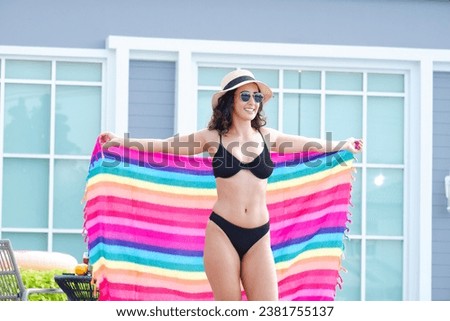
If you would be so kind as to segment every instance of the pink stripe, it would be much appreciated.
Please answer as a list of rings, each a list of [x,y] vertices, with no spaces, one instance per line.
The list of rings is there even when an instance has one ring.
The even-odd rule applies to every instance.
[[[86,194],[86,199],[88,200],[107,195],[110,197],[122,198],[140,202],[146,202],[164,206],[166,204],[176,204],[183,203],[184,207],[196,209],[201,208],[212,208],[217,196],[194,196],[190,195],[188,196],[164,193],[155,194],[145,191],[133,186],[124,185],[120,186],[116,184],[110,184],[107,186],[98,186],[94,185],[89,188]]]
[[[100,137],[97,137],[96,142],[93,149],[91,156],[90,162],[92,163],[99,159],[103,158],[102,147],[102,146],[100,143]]]
[[[309,289],[305,290],[301,290],[295,293],[289,294],[280,293],[280,298],[281,296],[283,301],[334,301],[335,294],[335,290],[312,289]]]
[[[348,185],[339,185],[321,192],[312,193],[303,195],[299,197],[291,198],[286,198],[279,202],[274,203],[270,203],[270,209],[284,208],[283,207],[301,204],[306,207],[317,207],[323,204],[343,199],[348,201],[348,196],[349,190]]]
[[[302,281],[300,285],[297,279],[292,288],[286,289],[279,289],[279,295],[283,297],[295,297],[308,295],[306,296],[316,296],[320,295],[326,297],[325,293],[331,293],[330,300],[335,293],[336,287],[336,279],[334,284],[330,284],[314,283],[304,284]]]
[[[285,224],[285,222],[290,222],[294,221],[301,222],[307,222],[313,220],[318,219],[322,217],[330,212],[343,212],[348,213],[348,205],[346,209],[345,204],[346,200],[336,200],[335,202],[325,203],[317,208],[304,206],[299,207],[291,206],[287,207],[285,211],[281,209],[269,209],[271,216],[271,222],[276,226],[279,224]],[[280,215],[281,216],[285,217],[284,221],[279,219]]]
[[[89,235],[89,241],[92,242],[98,237],[103,237],[107,239],[111,239],[136,242],[143,244],[156,246],[164,248],[194,250],[196,251],[203,250],[204,236],[201,237],[169,234],[167,233],[143,230],[139,228],[120,225],[102,224],[92,226],[88,231]]]
[[[269,203],[268,208],[271,213],[276,213],[275,217],[280,221],[291,218],[296,217],[297,211],[293,214],[288,209],[301,205],[302,208],[318,207],[316,210],[320,210],[320,207],[327,207],[329,203],[338,201],[339,204],[348,203],[349,191],[349,184],[341,184],[327,189],[326,190],[308,194],[299,197],[291,198],[287,198],[281,201],[274,203]],[[307,213],[308,209],[303,211]]]
[[[114,283],[131,284],[138,284],[143,287],[165,288],[169,288],[178,291],[188,293],[206,293],[212,290],[206,278],[206,274],[204,280],[182,280],[182,282],[177,282],[177,278],[167,279],[159,279],[145,273],[133,272],[134,273],[124,274],[122,270],[121,273],[109,273],[109,281]]]
[[[108,214],[111,209],[118,217],[120,212],[127,216],[132,215],[133,218],[139,221],[159,221],[164,222],[165,220],[173,222],[180,222],[181,224],[193,227],[203,225],[202,218],[207,218],[211,212],[211,208],[190,208],[159,205],[141,201],[124,199],[124,198],[108,196],[98,196],[90,201],[86,209],[87,213],[97,212],[100,209],[108,208]],[[192,216],[200,219],[198,220],[192,220]],[[135,210],[139,208],[139,212]]]
[[[109,297],[113,300],[142,301],[165,301],[188,300],[213,300],[212,292],[188,293],[181,291],[177,291],[167,288],[145,287],[139,285],[133,284],[132,285],[120,283],[109,283],[108,288],[109,292],[114,292],[115,296]]]
[[[269,207],[269,211],[275,215],[278,221],[283,221],[287,219],[295,218],[297,214],[298,215],[304,215],[309,214],[312,212],[317,212],[322,211],[328,209],[331,205],[343,204],[348,203],[348,197],[342,198],[334,197],[333,199],[323,198],[319,199],[319,202],[315,201],[311,202],[309,200],[305,200],[305,202],[295,202],[291,200],[287,200],[283,205],[285,206],[280,207],[279,204],[275,207],[271,206]],[[283,219],[279,219],[281,215]]]
[[[94,225],[106,223],[108,224],[128,226],[132,227],[138,225],[139,229],[143,229],[151,231],[164,231],[170,234],[180,234],[190,236],[204,236],[204,231],[206,227],[206,221],[197,228],[190,228],[179,225],[174,225],[173,222],[168,224],[157,224],[150,222],[137,221],[132,218],[118,217],[120,218],[107,215],[107,213],[103,213],[106,215],[99,215],[94,218],[91,218],[89,222],[86,225],[87,228]]]
[[[150,222],[154,224],[166,226],[179,225],[185,228],[200,229],[204,228],[209,214],[209,210],[207,215],[199,215],[199,220],[190,222],[186,221],[183,222],[172,219],[170,213],[159,212],[160,214],[168,218],[166,219],[150,217],[137,217],[137,215],[133,215],[128,212],[117,212],[104,207],[103,209],[99,209],[88,214],[89,220],[106,220],[107,223],[110,218],[114,219],[129,218],[134,220],[136,224],[146,223]],[[86,226],[89,226],[89,222],[86,222]],[[204,217],[204,220],[200,219]],[[106,218],[101,218],[103,216]]]
[[[330,213],[324,217],[320,218],[316,220],[307,222],[306,224],[301,222],[292,224],[283,228],[279,229],[271,229],[271,240],[273,245],[275,245],[290,239],[300,238],[308,235],[312,235],[317,233],[321,228],[326,228],[345,227],[345,223],[347,222],[347,213],[341,213]]]
[[[291,218],[281,221],[275,222],[271,218],[271,229],[278,230],[290,225],[294,223],[303,223],[307,224],[307,223],[321,218],[331,213],[343,213],[348,214],[348,205],[344,204],[339,205],[333,205],[329,207],[316,212],[314,212],[307,214],[299,214],[299,218]],[[270,212],[272,217],[278,216],[274,212]],[[294,213],[296,212],[289,212],[289,215]]]
[[[168,168],[180,168],[180,163],[183,168],[189,170],[207,171],[211,171],[211,158],[207,158],[200,156],[195,155],[193,156],[176,155],[160,153],[154,153],[140,152],[135,149],[122,148],[124,147],[111,147],[107,150],[111,153],[115,155],[122,155],[135,161],[140,160],[149,163],[149,161],[153,162],[157,164],[164,164]]]
[[[167,164],[167,167],[179,168],[181,163],[184,168],[191,170],[200,170],[205,171],[211,170],[212,166],[211,163],[213,158],[209,157],[204,157],[196,155],[184,156],[186,155],[177,155],[161,153],[145,152],[127,148],[121,147],[111,147],[107,149],[111,154],[118,155],[123,155],[128,158],[134,160],[142,160],[146,161],[150,160],[158,164]],[[271,152],[271,159],[276,163],[282,163],[294,160],[314,157],[321,153],[309,151],[310,152],[305,152],[284,154],[280,154],[275,152]],[[96,146],[93,151],[96,152],[100,150],[100,148]]]
[[[165,234],[163,233],[151,233],[145,234],[141,232],[137,233],[134,229],[126,229],[122,227],[115,227],[115,229],[111,229],[110,227],[103,225],[97,225],[88,230],[90,242],[95,242],[96,239],[100,237],[112,240],[120,240],[145,245],[150,245],[168,249],[183,249],[193,251],[202,251],[204,244],[204,237],[172,237],[168,239],[162,239],[156,234]],[[136,234],[130,234],[130,231],[134,233]],[[124,232],[124,229],[129,231]]]
[[[310,152],[289,153],[285,153],[281,154],[280,153],[272,152],[270,153],[272,161],[276,163],[282,163],[287,162],[301,158],[303,159],[306,158],[311,158],[320,154],[320,153],[312,151],[308,151]]]
[[[303,184],[291,186],[292,187],[284,187],[280,186],[278,189],[272,190],[267,191],[267,200],[269,204],[275,204],[283,201],[287,199],[291,199],[305,196],[320,192],[324,190],[330,189],[342,184],[347,185],[349,189],[350,187],[347,182],[352,178],[350,168],[349,170],[335,174],[329,178]]]
[[[328,289],[333,288],[336,286],[338,274],[337,271],[329,270],[312,270],[314,271],[309,271],[295,275],[292,275],[278,282],[280,292],[289,292],[295,290],[311,288],[326,288]],[[299,285],[298,279],[301,277],[302,281]]]
[[[314,300],[333,300],[337,283],[338,274],[336,270],[316,270],[303,273],[292,275],[279,283],[279,293],[283,300],[311,300],[315,298]]]

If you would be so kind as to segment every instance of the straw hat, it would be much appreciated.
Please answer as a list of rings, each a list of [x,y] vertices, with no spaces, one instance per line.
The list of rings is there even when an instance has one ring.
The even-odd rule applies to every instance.
[[[253,73],[247,70],[242,69],[238,69],[233,71],[229,73],[223,78],[221,82],[221,88],[223,89],[215,93],[212,97],[212,107],[215,108],[218,104],[218,99],[222,96],[227,92],[249,83],[256,83],[259,88],[260,92],[264,95],[263,103],[266,103],[273,95],[272,91],[269,86],[262,82],[255,79]]]

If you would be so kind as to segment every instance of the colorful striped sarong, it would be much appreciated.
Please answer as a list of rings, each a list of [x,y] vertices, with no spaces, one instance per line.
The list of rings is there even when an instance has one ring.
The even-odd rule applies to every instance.
[[[85,194],[85,228],[93,276],[100,292],[100,300],[213,300],[213,295],[204,271],[203,260],[204,232],[208,219],[217,196],[210,158],[195,156],[181,156],[157,153],[147,153],[121,147],[111,147],[107,150],[102,150],[98,140],[91,159]],[[336,288],[339,284],[344,235],[347,229],[351,187],[353,155],[345,150],[335,153],[322,154],[315,152],[306,152],[293,154],[270,154],[276,166],[268,182],[267,200],[270,217],[271,239],[278,280],[280,300],[334,300]]]

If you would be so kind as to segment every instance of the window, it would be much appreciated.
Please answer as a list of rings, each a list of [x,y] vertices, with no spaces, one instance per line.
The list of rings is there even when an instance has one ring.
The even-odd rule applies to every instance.
[[[342,274],[345,286],[342,291],[337,290],[337,300],[403,300],[403,256],[405,244],[404,231],[404,173],[405,75],[397,73],[379,73],[363,71],[314,69],[304,70],[290,68],[286,69],[251,69],[256,78],[268,83],[274,92],[274,97],[264,108],[269,127],[277,128],[287,133],[338,140],[354,137],[364,137],[367,147],[362,155],[358,155],[356,163],[357,171],[352,193],[351,223],[348,242],[346,240],[346,258],[342,265],[350,272]],[[198,129],[205,127],[211,114],[211,95],[219,89],[220,79],[233,68],[198,67]]]
[[[63,251],[78,257],[85,249],[84,239],[81,233],[83,225],[83,208],[82,199],[91,150],[97,136],[101,129],[101,119],[103,84],[103,64],[99,62],[87,62],[48,60],[1,59],[0,96],[2,127],[2,155],[1,232],[2,238],[10,238],[18,249]]]

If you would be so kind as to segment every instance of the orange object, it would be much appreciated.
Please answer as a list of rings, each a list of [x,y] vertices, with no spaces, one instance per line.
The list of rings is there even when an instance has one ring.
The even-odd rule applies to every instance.
[[[80,263],[82,264],[77,264],[75,267],[75,274],[78,275],[86,275],[88,272],[88,265],[84,263]]]

